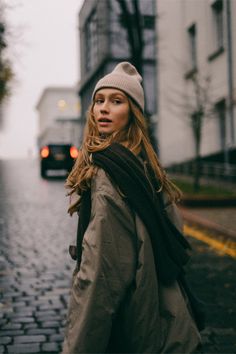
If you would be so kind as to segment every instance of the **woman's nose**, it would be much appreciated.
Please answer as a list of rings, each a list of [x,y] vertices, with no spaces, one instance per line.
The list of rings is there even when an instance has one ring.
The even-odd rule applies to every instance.
[[[104,101],[101,105],[100,107],[100,111],[103,112],[103,111],[106,112],[109,110],[109,105],[107,101],[105,99]]]

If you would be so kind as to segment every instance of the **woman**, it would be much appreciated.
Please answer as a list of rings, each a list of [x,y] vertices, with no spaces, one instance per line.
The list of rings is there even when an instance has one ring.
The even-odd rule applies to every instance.
[[[183,268],[189,258],[188,253],[189,245],[180,232],[181,224],[174,203],[180,196],[180,192],[167,178],[149,141],[143,113],[144,109],[144,93],[141,84],[142,78],[130,63],[122,62],[109,74],[98,81],[93,93],[91,106],[88,115],[81,152],[69,177],[66,184],[70,191],[71,196],[76,195],[77,199],[70,204],[69,213],[79,211],[79,220],[76,251],[73,257],[77,259],[77,266],[74,272],[63,353],[193,353],[200,344],[200,336],[194,317],[197,313],[191,306],[187,295],[188,289],[183,278]]]

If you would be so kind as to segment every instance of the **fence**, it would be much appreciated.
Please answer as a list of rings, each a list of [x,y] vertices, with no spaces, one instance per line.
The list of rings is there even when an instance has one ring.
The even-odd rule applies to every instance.
[[[236,183],[236,164],[229,164],[210,162],[200,162],[200,176],[207,179],[222,180],[232,183]],[[171,173],[187,175],[191,176],[194,174],[195,168],[195,163],[194,161],[190,161],[180,164],[172,165],[167,168],[167,171]]]

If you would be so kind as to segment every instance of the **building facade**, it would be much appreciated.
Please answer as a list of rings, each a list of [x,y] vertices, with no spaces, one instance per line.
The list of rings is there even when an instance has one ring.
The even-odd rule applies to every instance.
[[[80,133],[80,107],[76,87],[46,87],[43,91],[36,106],[38,113],[38,146],[41,147],[46,144],[51,143],[72,143],[78,146]]]
[[[159,105],[158,116],[158,137],[160,156],[162,163],[167,166],[193,160],[196,153],[196,134],[200,134],[200,157],[204,161],[235,163],[236,159],[236,113],[235,109],[236,97],[236,22],[234,14],[236,10],[236,1],[226,0],[157,0],[158,27],[158,101]],[[195,117],[201,117],[200,123]]]
[[[81,77],[79,93],[81,100],[81,114],[84,120],[86,113],[91,101],[91,96],[96,83],[103,76],[110,71],[121,61],[131,61],[131,49],[128,43],[127,31],[123,23],[124,19],[118,0],[90,0],[84,2],[79,14],[80,38],[80,43]],[[143,83],[147,100],[146,111],[153,116],[156,112],[156,52],[155,47],[156,43],[155,16],[155,0],[139,0],[138,3],[140,11],[144,45],[143,56],[143,70],[142,74],[144,79]],[[133,0],[125,0],[128,10],[131,14],[133,10]]]

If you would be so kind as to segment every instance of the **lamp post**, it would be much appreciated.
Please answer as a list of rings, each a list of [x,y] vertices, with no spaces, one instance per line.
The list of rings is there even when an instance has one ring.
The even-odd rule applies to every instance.
[[[235,138],[234,125],[234,113],[233,80],[233,73],[234,75],[233,68],[233,49],[232,34],[231,13],[231,0],[226,0],[226,19],[227,45],[227,61],[228,83],[228,112],[230,127],[230,144],[225,143],[226,148],[225,155],[227,165],[228,167],[229,159],[230,146],[233,146]]]

